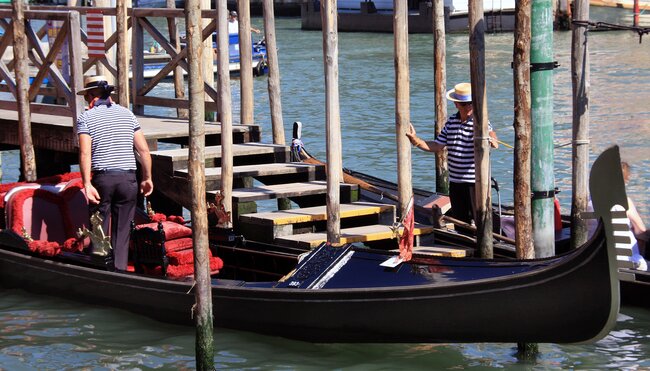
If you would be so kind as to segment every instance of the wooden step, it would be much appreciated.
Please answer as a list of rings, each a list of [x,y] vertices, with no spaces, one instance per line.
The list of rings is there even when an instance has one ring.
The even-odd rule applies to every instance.
[[[260,163],[285,162],[289,162],[289,147],[285,145],[266,144],[258,143],[247,143],[243,144],[233,144],[232,148],[235,165],[240,165]],[[153,165],[157,172],[161,171],[170,175],[177,170],[186,169],[189,156],[189,148],[180,148],[176,149],[155,151],[151,152]],[[220,165],[221,153],[221,146],[205,146],[205,167],[217,167]]]
[[[413,246],[413,253],[415,254],[431,256],[440,257],[452,257],[459,258],[463,257],[472,256],[474,250],[469,248],[463,248],[437,245],[431,246]]]
[[[286,225],[290,224],[311,222],[327,220],[326,205],[313,207],[269,212],[245,214],[240,216],[240,221],[260,225]],[[391,205],[365,202],[359,201],[340,205],[340,219],[368,215],[379,214],[392,211],[394,216],[395,205]]]
[[[395,234],[389,225],[370,225],[360,227],[341,229],[341,234],[340,243],[371,242],[371,241],[388,240],[395,238]],[[309,233],[281,237],[276,239],[276,243],[288,246],[293,246],[305,248],[314,248],[327,240],[327,236],[325,232]],[[433,232],[434,228],[430,226],[423,225],[415,223],[414,234],[415,236]]]
[[[326,205],[312,207],[278,211],[244,214],[239,217],[239,226],[242,232],[254,233],[257,239],[266,242],[273,242],[275,238],[292,235],[298,230],[312,232],[323,229],[322,225],[327,219]],[[395,206],[368,202],[353,202],[340,205],[340,216],[342,225],[349,219],[355,219],[354,223],[359,224],[366,221],[372,221],[369,223],[392,224],[395,219]],[[320,224],[320,228],[316,227]]]
[[[311,182],[302,182],[283,184],[257,186],[259,187],[233,189],[232,194],[233,202],[250,202],[280,198],[289,198],[325,194],[327,191],[327,185],[326,181],[313,181]],[[358,190],[358,185],[341,183],[341,202],[347,202],[352,200],[344,200],[344,195]],[[208,199],[213,199],[217,191],[208,191],[209,196]]]
[[[258,179],[262,179],[271,177],[291,175],[293,181],[301,180],[306,181],[312,181],[325,178],[325,169],[324,165],[307,164],[298,162],[290,162],[288,163],[274,163],[234,166],[233,169],[233,178],[252,177]],[[221,167],[211,167],[205,169],[206,189],[213,190],[220,186],[221,174]],[[188,169],[179,169],[174,172],[174,176],[184,178],[188,178]],[[296,179],[296,175],[300,175],[300,179]],[[263,181],[267,185],[268,183]]]

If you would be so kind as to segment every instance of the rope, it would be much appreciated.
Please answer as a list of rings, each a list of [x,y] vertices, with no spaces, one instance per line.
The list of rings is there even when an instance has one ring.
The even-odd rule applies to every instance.
[[[642,41],[642,35],[650,33],[650,27],[627,26],[605,22],[597,22],[586,20],[572,20],[572,24],[579,26],[586,27],[588,32],[590,26],[592,30],[628,30],[636,32],[639,36],[639,43],[643,42]]]

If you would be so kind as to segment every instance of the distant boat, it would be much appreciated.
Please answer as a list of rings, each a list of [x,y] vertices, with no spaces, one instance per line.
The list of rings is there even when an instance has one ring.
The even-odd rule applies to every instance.
[[[338,30],[344,32],[348,31],[355,32],[392,32],[393,22],[393,0],[360,1],[356,0],[339,0],[337,5],[338,15]],[[487,32],[508,32],[514,30],[514,20],[515,0],[483,0],[486,28]],[[444,0],[445,14],[445,27],[447,32],[467,31],[468,27],[468,2],[461,0]],[[432,10],[430,3],[420,2],[418,8],[409,8],[409,33],[427,33],[432,32]],[[303,2],[301,14],[302,22],[302,29],[321,29],[320,9],[314,1]]]
[[[595,6],[610,7],[630,9],[634,9],[634,0],[590,0],[590,5]],[[650,9],[650,1],[644,0],[638,0],[640,11],[644,10],[649,11]]]
[[[266,46],[263,39],[252,44],[252,66],[254,76],[261,76],[266,74],[268,67],[266,61]],[[145,62],[143,71],[145,79],[150,79],[157,75],[161,69],[165,67],[167,63],[168,56],[165,52],[160,53],[156,53],[156,46],[152,45],[152,51],[145,51],[145,56],[151,59],[155,60],[158,54],[162,59],[152,63],[147,63],[145,57]],[[239,36],[236,34],[229,34],[229,67],[230,73],[240,73]],[[216,61],[213,67],[214,74],[218,71]],[[216,42],[213,42],[213,47],[216,48]],[[185,76],[188,71],[183,71]],[[185,43],[182,40],[182,45]]]

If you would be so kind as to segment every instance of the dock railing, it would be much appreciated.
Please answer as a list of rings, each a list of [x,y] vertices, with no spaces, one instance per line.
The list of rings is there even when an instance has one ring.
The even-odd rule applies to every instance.
[[[87,13],[99,13],[102,17],[115,19],[117,12],[116,8],[46,6],[32,6],[25,13],[27,34],[29,41],[29,56],[33,69],[29,92],[31,112],[70,116],[74,121],[84,106],[83,97],[76,95],[76,91],[82,88],[84,74],[90,74],[93,67],[102,65],[104,73],[118,81],[116,62],[105,56],[117,43],[117,30],[104,37],[104,56],[88,56],[88,31],[81,26],[86,24]],[[151,18],[184,19],[184,9],[148,8],[129,8],[127,12],[127,26],[131,33],[131,56],[116,55],[117,60],[124,58],[130,59],[131,81],[130,97],[134,114],[144,114],[144,106],[154,106],[170,108],[189,108],[188,98],[171,98],[149,95],[177,66],[188,72],[187,51],[184,47],[177,50],[175,41],[170,38],[168,29],[161,30],[153,23]],[[0,75],[4,81],[0,85],[0,91],[11,92],[14,98],[0,98],[0,108],[17,110],[15,79],[13,75],[13,56],[5,56],[13,42],[11,22],[12,12],[10,8],[0,7],[0,28],[5,29],[0,41]],[[146,81],[144,75],[145,62],[151,60],[150,55],[145,56],[145,33],[164,51],[153,56],[157,63],[164,64],[157,74]],[[212,20],[202,31],[203,41],[211,36],[216,29],[216,10],[202,10],[202,18]],[[218,90],[205,83],[205,92],[214,101],[205,103],[206,111],[217,112]],[[63,51],[69,54],[69,78],[57,64],[57,58]],[[55,36],[48,34],[48,20],[63,22]],[[55,104],[37,103],[36,99],[38,95],[58,98]],[[48,37],[54,37],[47,52],[43,47]],[[43,24],[39,27],[31,20],[43,20]],[[42,84],[48,77],[48,87]]]

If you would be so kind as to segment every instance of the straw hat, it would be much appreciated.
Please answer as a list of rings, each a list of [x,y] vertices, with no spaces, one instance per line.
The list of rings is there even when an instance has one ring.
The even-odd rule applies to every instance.
[[[77,95],[85,95],[87,91],[109,85],[108,84],[106,77],[102,75],[98,75],[94,76],[86,76],[84,79],[84,88],[77,91]]]
[[[472,102],[471,87],[471,83],[460,83],[455,85],[454,89],[449,90],[446,95],[448,100],[456,102]]]

